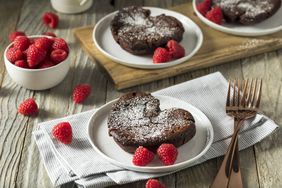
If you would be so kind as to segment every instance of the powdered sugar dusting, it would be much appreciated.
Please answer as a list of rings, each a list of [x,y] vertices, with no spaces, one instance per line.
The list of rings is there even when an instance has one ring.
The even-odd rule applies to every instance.
[[[129,8],[125,8],[117,14],[119,17],[119,22],[122,26],[119,29],[117,35],[120,36],[128,36],[128,37],[131,41],[136,40],[159,40],[159,39],[164,37],[164,36],[168,37],[172,37],[179,28],[180,27],[176,25],[174,26],[168,23],[172,21],[171,20],[161,19],[166,16],[164,15],[160,15],[156,17],[148,16],[150,15],[150,11],[145,9],[139,8],[139,7],[135,9],[131,7],[127,7]],[[131,12],[129,11],[133,11],[133,13]]]
[[[240,13],[244,13],[245,16],[250,18],[254,18],[256,16],[260,14],[264,14],[271,11],[273,8],[274,4],[270,3],[269,0],[215,0],[216,4],[225,9],[226,9]]]
[[[118,130],[119,137],[125,137],[131,140],[145,140],[149,138],[152,139],[159,137],[160,138],[165,136],[166,132],[170,131],[175,128],[187,127],[187,125],[191,123],[191,120],[183,117],[176,117],[171,114],[177,109],[175,108],[167,109],[160,112],[159,105],[159,100],[150,95],[149,96],[137,97],[130,99],[124,103],[116,104],[116,108],[114,108],[111,112],[108,123],[110,132],[113,130]]]

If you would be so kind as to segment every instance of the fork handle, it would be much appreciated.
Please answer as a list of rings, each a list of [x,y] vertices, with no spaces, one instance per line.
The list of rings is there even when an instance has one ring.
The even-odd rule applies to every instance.
[[[234,154],[229,156],[227,161],[226,172],[227,177],[231,177],[230,176],[231,171],[238,172],[240,170],[239,165],[239,159],[238,142],[238,138],[237,138],[234,143],[234,144],[231,148],[232,151],[234,151]],[[243,122],[244,121],[241,121],[236,118],[234,120],[234,133],[237,128],[238,128],[238,132],[239,131]],[[238,126],[240,127],[237,127]]]
[[[238,142],[238,138],[235,144],[235,148],[233,160],[231,163],[230,170],[231,170],[229,178],[228,187],[229,188],[243,188],[242,175],[241,175],[239,155]],[[234,130],[235,128],[235,127],[238,123],[236,122],[238,121],[235,117]]]
[[[230,176],[228,184],[228,188],[243,188],[243,185],[241,173],[239,162],[239,156],[238,145],[238,141],[236,145],[236,146],[233,160],[232,165]]]
[[[223,161],[217,174],[213,182],[210,187],[211,188],[227,188],[228,186],[228,185],[230,174],[231,171],[229,171],[231,166],[230,167],[231,163],[229,162],[228,164],[228,158],[230,158],[230,161],[233,161],[233,158],[235,149],[234,145],[235,146],[237,141],[238,135],[241,125],[241,121],[236,122],[237,125],[235,127],[234,132],[232,136],[231,141],[228,148],[223,160]],[[228,169],[228,173],[225,172],[227,172],[226,169]]]

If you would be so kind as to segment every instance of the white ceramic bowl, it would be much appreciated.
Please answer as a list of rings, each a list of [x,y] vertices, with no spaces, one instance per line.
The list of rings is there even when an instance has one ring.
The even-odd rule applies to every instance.
[[[19,67],[10,62],[7,58],[6,55],[7,50],[14,44],[12,43],[7,46],[7,47],[4,52],[4,60],[7,71],[9,75],[12,79],[15,82],[25,88],[33,90],[43,90],[51,88],[57,85],[58,84],[64,79],[68,72],[70,67],[70,62],[69,57],[70,55],[62,62],[54,66],[48,68],[40,69],[27,69]],[[29,36],[29,38],[47,37],[48,36],[39,35],[35,35],[33,36]]]
[[[51,4],[54,9],[59,12],[67,14],[71,14],[80,13],[85,11],[91,7],[93,3],[93,0],[51,0]]]

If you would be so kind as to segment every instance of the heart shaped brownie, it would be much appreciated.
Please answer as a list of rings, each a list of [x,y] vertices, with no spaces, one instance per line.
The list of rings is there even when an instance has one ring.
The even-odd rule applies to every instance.
[[[121,148],[128,152],[133,153],[138,146],[143,146],[153,151],[154,151],[163,143],[171,143],[177,147],[189,141],[196,133],[195,121],[192,115],[186,110],[174,108],[166,109],[161,111],[159,106],[160,104],[159,100],[150,94],[139,92],[135,92],[122,95],[112,107],[108,120],[108,128],[109,134]]]
[[[114,38],[117,43],[125,50],[133,54],[139,55],[152,53],[156,48],[161,46],[165,46],[169,40],[173,39],[179,42],[182,40],[182,36],[184,32],[184,27],[180,21],[173,17],[162,14],[155,17],[149,15],[152,13],[148,9],[144,9],[141,7],[132,6],[124,8],[117,13],[113,19],[111,23],[111,31]]]

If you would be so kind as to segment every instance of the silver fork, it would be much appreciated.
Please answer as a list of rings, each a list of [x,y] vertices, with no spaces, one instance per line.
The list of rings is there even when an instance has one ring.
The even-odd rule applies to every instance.
[[[252,80],[249,84],[249,80],[245,81],[241,81],[237,80],[229,82],[226,105],[226,113],[230,116],[234,117],[234,132],[230,144],[228,148],[221,166],[210,188],[239,188],[243,187],[241,173],[239,165],[238,142],[238,134],[243,123],[247,119],[253,118],[257,113],[260,103],[261,98],[262,80],[255,79],[257,80]],[[233,88],[233,94],[231,97],[231,88]]]

